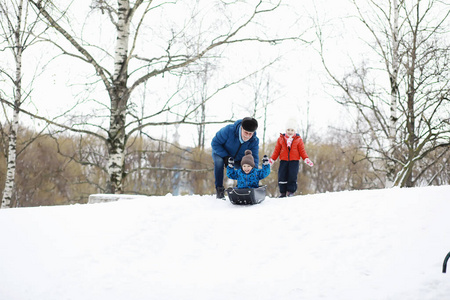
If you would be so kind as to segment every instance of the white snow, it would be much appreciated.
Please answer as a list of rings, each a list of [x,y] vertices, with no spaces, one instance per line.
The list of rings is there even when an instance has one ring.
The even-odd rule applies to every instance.
[[[439,300],[450,299],[450,274],[442,273],[443,260],[450,249],[450,186],[392,189],[319,194],[280,199],[267,198],[262,204],[249,207],[236,206],[211,196],[174,196],[139,198],[107,203],[0,210],[0,299],[11,300],[141,300],[226,300],[235,299],[256,300],[273,299],[388,300]]]

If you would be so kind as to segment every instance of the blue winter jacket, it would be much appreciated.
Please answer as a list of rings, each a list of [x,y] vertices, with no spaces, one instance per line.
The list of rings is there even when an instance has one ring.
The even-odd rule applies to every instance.
[[[228,156],[233,158],[237,162],[241,161],[241,160],[245,154],[245,150],[250,149],[255,162],[256,167],[259,163],[259,140],[255,132],[251,138],[248,141],[241,144],[239,137],[240,132],[241,128],[242,119],[238,120],[233,124],[228,125],[219,130],[216,134],[211,143],[212,149],[212,153],[218,155],[223,158]]]
[[[269,164],[263,165],[261,169],[254,168],[247,174],[241,169],[235,169],[231,167],[227,166],[227,176],[231,179],[237,180],[237,188],[257,188],[259,185],[259,181],[265,178],[269,175],[271,170]]]

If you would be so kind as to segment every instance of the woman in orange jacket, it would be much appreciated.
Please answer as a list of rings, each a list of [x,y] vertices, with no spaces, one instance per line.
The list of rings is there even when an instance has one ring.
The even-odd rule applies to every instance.
[[[280,164],[278,172],[278,182],[280,194],[280,197],[293,196],[297,189],[297,176],[299,169],[299,162],[301,157],[305,162],[305,163],[311,167],[314,165],[307,155],[302,138],[296,132],[297,125],[295,120],[289,119],[286,125],[286,133],[280,135],[278,139],[273,153],[270,159],[271,166],[280,156]]]

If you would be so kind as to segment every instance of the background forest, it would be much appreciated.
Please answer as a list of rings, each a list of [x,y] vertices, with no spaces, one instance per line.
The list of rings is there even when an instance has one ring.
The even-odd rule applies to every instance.
[[[2,208],[80,203],[86,203],[91,193],[119,193],[153,195],[214,194],[210,141],[218,129],[242,117],[253,116],[259,120],[260,155],[270,155],[287,116],[296,115],[308,154],[315,164],[313,168],[300,167],[299,193],[306,194],[349,190],[450,184],[449,166],[450,150],[450,4],[434,0],[336,1],[247,1],[201,0],[194,1],[90,0],[72,2],[41,0],[0,0],[1,39],[0,90],[0,190],[2,194]],[[268,178],[261,182],[268,186],[269,196],[277,196],[277,162]]]

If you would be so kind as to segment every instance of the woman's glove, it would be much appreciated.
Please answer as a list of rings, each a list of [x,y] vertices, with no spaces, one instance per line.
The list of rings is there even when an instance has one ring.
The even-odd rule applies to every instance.
[[[305,162],[308,166],[313,167],[314,165],[314,163],[308,158],[307,158],[304,160]]]
[[[273,165],[275,161],[274,160],[270,158],[269,160],[269,164],[272,166]]]

